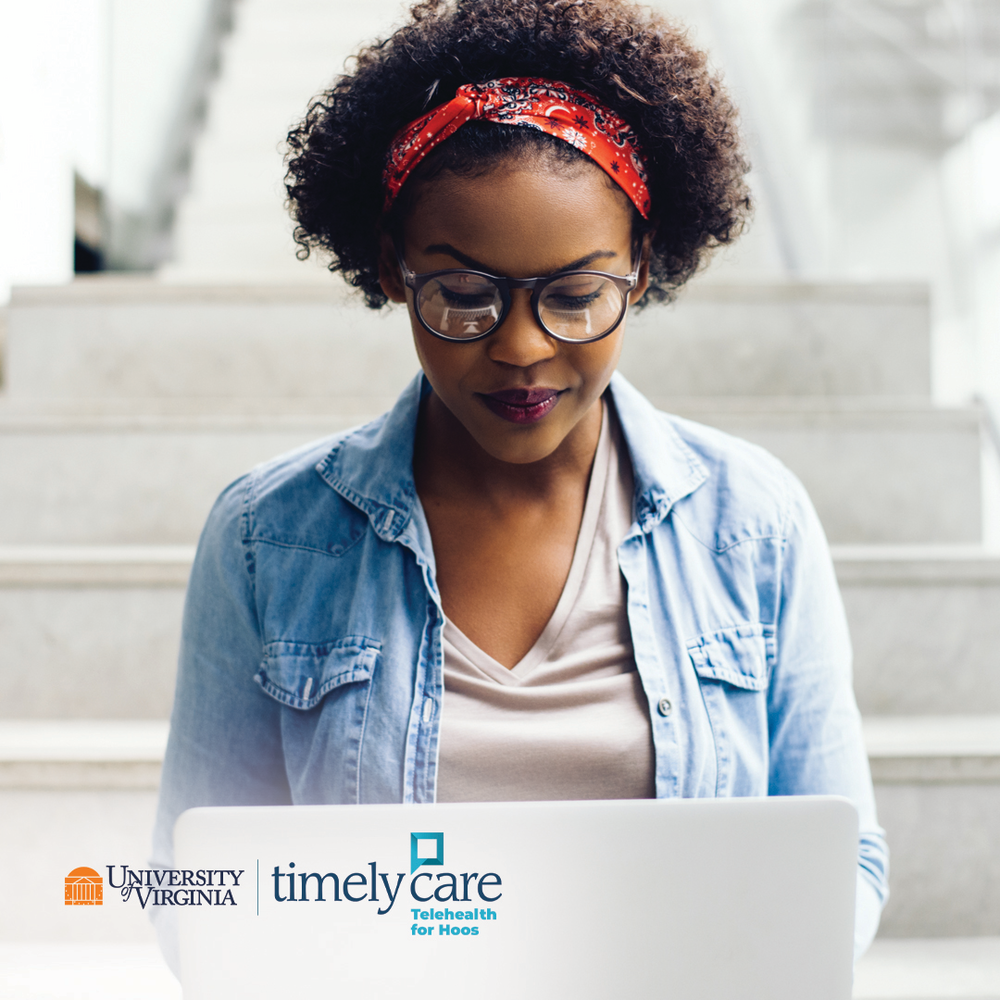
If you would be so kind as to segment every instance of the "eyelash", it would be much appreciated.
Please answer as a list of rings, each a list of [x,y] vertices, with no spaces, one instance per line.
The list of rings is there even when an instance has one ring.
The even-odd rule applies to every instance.
[[[547,302],[553,302],[560,303],[570,308],[577,309],[585,307],[591,304],[601,296],[602,292],[600,290],[585,295],[577,296],[571,296],[555,294],[547,298]]]
[[[455,292],[441,285],[440,290],[441,296],[450,304],[460,307],[472,308],[483,303],[488,297],[491,302],[493,297],[489,297],[484,293],[464,293]]]

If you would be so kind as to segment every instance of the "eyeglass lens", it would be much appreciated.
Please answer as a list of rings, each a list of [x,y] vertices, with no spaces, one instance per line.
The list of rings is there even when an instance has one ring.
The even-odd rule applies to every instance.
[[[569,339],[591,339],[606,333],[618,323],[624,304],[624,295],[615,283],[598,275],[571,272],[547,284],[539,296],[538,311],[543,325],[551,334]],[[503,299],[499,287],[483,275],[458,272],[439,276],[427,282],[420,290],[416,302],[421,318],[436,332],[453,339],[473,338],[484,334],[498,322],[503,308]]]

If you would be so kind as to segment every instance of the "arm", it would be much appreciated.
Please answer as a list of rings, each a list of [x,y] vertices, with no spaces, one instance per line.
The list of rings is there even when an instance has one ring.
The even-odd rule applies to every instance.
[[[228,488],[215,503],[200,540],[186,596],[178,672],[169,738],[162,775],[153,849],[153,865],[169,868],[173,863],[173,826],[180,813],[193,806],[283,804],[291,802],[282,753],[278,703],[267,696],[253,679],[262,661],[262,643],[255,600],[253,555],[243,537],[246,499],[251,481],[245,477]],[[176,929],[166,925],[172,913],[164,914],[152,907],[165,956],[176,973]]]
[[[854,957],[859,958],[873,940],[888,892],[888,854],[883,831],[878,825],[871,777],[852,685],[850,642],[846,620],[827,544],[814,509],[799,482],[791,480],[784,544],[773,667],[768,699],[770,750],[769,795],[836,794],[849,798],[858,809],[860,829]]]

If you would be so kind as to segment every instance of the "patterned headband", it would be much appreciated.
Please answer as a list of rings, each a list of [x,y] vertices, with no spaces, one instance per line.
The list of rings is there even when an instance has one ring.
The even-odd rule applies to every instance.
[[[535,78],[504,78],[483,83],[462,85],[454,98],[405,126],[391,141],[383,177],[386,190],[385,209],[389,208],[409,175],[426,155],[470,120],[482,120],[534,128],[559,138],[585,153],[619,185],[644,218],[648,218],[650,203],[646,169],[637,137],[630,127],[611,110],[591,96],[563,83]]]

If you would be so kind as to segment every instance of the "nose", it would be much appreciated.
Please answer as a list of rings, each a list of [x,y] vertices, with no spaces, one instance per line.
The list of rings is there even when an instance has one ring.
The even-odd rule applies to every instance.
[[[531,307],[531,294],[529,290],[515,289],[512,293],[511,307],[502,324],[487,339],[487,355],[492,361],[521,368],[526,368],[554,357],[558,350],[558,342],[548,336],[538,323]]]

